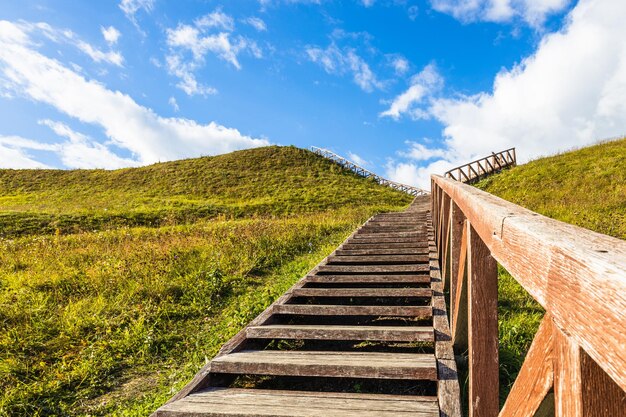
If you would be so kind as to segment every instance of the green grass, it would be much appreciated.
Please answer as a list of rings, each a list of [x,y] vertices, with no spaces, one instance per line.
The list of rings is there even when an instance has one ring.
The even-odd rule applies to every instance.
[[[0,415],[96,415],[143,416],[149,414],[181,388],[217,349],[332,250],[358,225],[376,212],[402,209],[411,201],[411,197],[377,185],[308,152],[293,148],[269,147],[220,156],[159,164],[143,168],[110,171],[0,171],[0,215],[4,220],[0,242]]]
[[[293,147],[279,147],[274,146],[236,152],[224,155],[155,164],[151,166],[110,171],[100,170],[0,170],[0,236],[7,237],[34,234],[74,233],[126,226],[157,226],[193,223],[200,219],[225,217],[230,218],[241,218],[253,216],[282,216],[323,211],[345,207],[382,206],[400,207],[411,201],[408,196],[364,179],[313,153]]]
[[[532,161],[481,181],[475,186],[502,198],[552,218],[622,239],[626,239],[626,139],[621,139]],[[500,268],[499,279],[499,319],[501,400],[505,399],[517,375],[543,316],[544,310],[504,269]]]

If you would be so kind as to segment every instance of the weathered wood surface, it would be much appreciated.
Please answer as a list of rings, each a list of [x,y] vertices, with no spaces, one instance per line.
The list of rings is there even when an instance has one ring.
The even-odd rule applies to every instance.
[[[424,274],[422,275],[311,275],[306,277],[307,282],[312,283],[334,283],[338,284],[342,283],[381,284],[399,284],[403,283],[408,284],[430,283],[430,276]]]
[[[430,298],[432,294],[431,289],[427,288],[297,288],[292,291],[293,297],[374,297],[378,298],[391,297],[411,297]]]
[[[432,305],[433,309],[433,327],[435,331],[435,354],[437,361],[438,383],[438,399],[440,410],[440,417],[461,417],[462,415],[460,399],[461,397],[457,371],[457,366],[455,361],[450,328],[446,312],[446,304],[443,292],[443,286],[437,253],[436,245],[431,240],[430,253],[430,264],[431,286],[433,293]]]
[[[568,334],[618,385],[622,390],[626,390],[626,270],[626,242],[547,218],[467,185],[434,175],[432,180],[451,197],[471,222],[476,231],[491,253],[540,304],[550,313],[558,327],[567,330]]]
[[[389,255],[417,255],[428,254],[428,248],[424,247],[425,248],[402,248],[380,249],[344,249],[342,248],[337,250],[335,256],[366,256]]]
[[[263,326],[255,326],[247,328],[247,334],[248,338],[293,339],[339,340],[379,341],[412,342],[430,342],[434,341],[434,332],[432,327],[424,326],[352,326],[330,325],[267,325]]]
[[[271,390],[255,390],[231,388],[210,388],[194,394],[175,404],[170,404],[160,409],[156,415],[160,417],[202,416],[211,417],[253,417],[257,416],[270,417],[439,417],[437,400],[433,397],[344,393]]]
[[[361,256],[350,256],[346,255],[338,256],[334,256],[328,260],[328,264],[347,264],[368,265],[383,264],[381,265],[393,264],[397,265],[402,264],[411,264],[424,263],[428,262],[428,255],[399,255],[371,255],[365,258]]]
[[[382,243],[365,243],[361,241],[354,243],[354,241],[349,241],[341,246],[341,249],[357,250],[368,249],[386,249],[409,248],[426,248],[428,247],[427,243],[421,242],[422,241],[389,243],[390,242]]]
[[[274,306],[274,313],[279,314],[304,315],[316,315],[325,316],[332,315],[355,316],[380,316],[403,317],[426,318],[432,317],[432,308],[429,306],[364,306],[342,305],[310,305],[288,304],[283,304]]]
[[[498,328],[497,299],[498,299],[497,266],[495,259],[491,256],[489,251],[470,223],[468,245],[468,341],[469,383],[470,417],[489,417],[498,415],[499,405]]]
[[[422,354],[364,352],[302,351],[266,351],[242,351],[232,353],[215,358],[212,362],[212,372],[234,374],[281,375],[290,375],[324,377],[373,378],[380,379],[416,379],[437,380],[436,363],[434,355]]]
[[[524,363],[508,396],[506,402],[499,415],[501,417],[524,417],[533,416],[540,407],[543,400],[553,385],[553,345],[554,331],[552,319],[547,314],[543,319],[540,327],[526,356]]]
[[[330,265],[326,264],[319,267],[318,273],[336,274],[341,273],[351,274],[358,273],[370,274],[401,273],[409,273],[428,272],[429,268],[427,264],[405,265]]]
[[[459,253],[456,282],[454,293],[454,299],[451,298],[451,311],[452,333],[454,346],[460,351],[466,350],[468,342],[468,312],[467,289],[466,269],[467,249],[469,222],[464,221],[462,226]]]

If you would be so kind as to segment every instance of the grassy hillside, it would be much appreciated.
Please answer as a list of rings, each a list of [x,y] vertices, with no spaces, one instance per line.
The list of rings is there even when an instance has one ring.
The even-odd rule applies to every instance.
[[[303,149],[273,146],[236,152],[224,155],[155,164],[151,166],[110,171],[100,170],[0,170],[0,232],[4,237],[28,234],[54,233],[58,231],[62,233],[126,226],[156,226],[191,223],[197,220],[222,216],[238,218],[260,215],[289,215],[358,206],[387,205],[401,206],[409,201],[407,196],[365,180],[329,161]]]
[[[376,212],[402,209],[412,198],[362,179],[315,155],[300,149],[269,147],[214,157],[158,164],[149,167],[111,171],[0,171],[0,213],[4,238],[0,236],[0,415],[95,415],[146,416],[182,387],[220,346],[341,242],[355,227]]]
[[[477,187],[512,202],[552,218],[626,240],[626,138],[535,160],[488,178],[478,183]],[[501,394],[504,399],[517,374],[544,313],[542,309],[508,273],[501,268],[499,286],[499,316],[501,383],[505,388]]]

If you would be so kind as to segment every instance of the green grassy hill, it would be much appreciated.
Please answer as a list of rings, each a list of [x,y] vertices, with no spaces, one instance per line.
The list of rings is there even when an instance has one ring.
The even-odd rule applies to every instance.
[[[626,139],[621,139],[535,160],[490,177],[478,183],[477,187],[512,202],[552,218],[573,224],[621,239],[626,239]],[[542,309],[508,273],[501,268],[499,286],[499,317],[501,382],[503,386],[500,396],[504,399],[519,370],[544,313]]]
[[[401,206],[409,201],[407,196],[365,180],[343,169],[330,161],[303,149],[273,146],[235,152],[223,155],[155,164],[151,166],[110,171],[100,170],[0,170],[0,233],[5,236],[29,234],[54,233],[58,229],[63,233],[123,226],[154,226],[190,223],[203,218],[214,218],[220,216],[239,218],[257,215],[290,215],[351,207],[379,205]]]
[[[362,178],[310,152],[290,147],[266,147],[219,156],[156,164],[148,167],[110,171],[0,170],[0,416],[91,415],[147,416],[182,387],[218,348],[331,251],[368,217],[380,211],[399,210],[407,206],[413,198]]]

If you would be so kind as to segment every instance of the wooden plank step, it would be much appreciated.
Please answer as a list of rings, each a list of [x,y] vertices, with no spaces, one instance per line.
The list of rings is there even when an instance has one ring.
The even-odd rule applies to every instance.
[[[181,417],[185,416],[206,417],[439,417],[439,411],[436,397],[429,397],[370,394],[297,391],[244,389],[235,388],[208,388],[190,395],[180,400],[164,405],[155,413],[155,417]]]
[[[431,306],[364,306],[342,305],[312,305],[290,304],[279,304],[274,307],[274,314],[328,316],[375,316],[380,317],[384,316],[397,317],[410,317],[414,318],[427,319],[432,317],[432,310]]]
[[[365,274],[404,273],[428,272],[431,267],[427,264],[417,264],[415,265],[368,265],[364,266],[358,265],[322,265],[318,267],[318,275],[325,273],[332,274],[339,274],[343,273],[348,274],[356,274],[361,273]]]
[[[385,237],[371,236],[363,236],[359,238],[354,238],[357,236],[353,236],[348,242],[350,243],[367,244],[393,243],[415,243],[419,241],[426,240],[419,237]]]
[[[211,362],[211,372],[216,373],[293,376],[363,378],[390,379],[437,380],[436,360],[434,354],[390,353],[371,352],[301,351],[261,350],[244,350],[214,358]]]
[[[409,283],[413,284],[418,283],[430,283],[430,275],[311,275],[306,278],[306,282],[317,283],[342,283],[384,284]]]
[[[389,255],[423,255],[429,253],[429,248],[425,247],[423,248],[402,248],[380,249],[339,249],[335,252],[335,256],[366,256]]]
[[[422,237],[427,238],[427,232],[386,232],[364,233],[360,232],[356,234],[352,237],[356,239],[393,238],[418,238]]]
[[[296,297],[367,297],[371,298],[398,297],[432,297],[432,290],[429,288],[297,288],[292,290],[292,295]]]
[[[373,255],[365,257],[363,256],[332,256],[328,258],[328,264],[359,264],[363,265],[386,264],[413,264],[429,262],[429,255],[426,254],[422,255],[409,255],[396,254],[392,255]]]
[[[428,242],[422,241],[407,242],[389,243],[370,243],[362,241],[358,241],[350,240],[341,246],[342,249],[383,249],[406,248],[428,248],[429,246]]]
[[[246,328],[246,336],[249,338],[272,339],[289,339],[338,340],[371,341],[414,342],[434,342],[434,331],[432,327],[422,326],[417,327],[403,326],[352,326],[330,325],[267,325],[263,326],[255,326]]]

